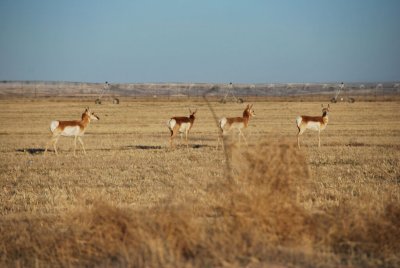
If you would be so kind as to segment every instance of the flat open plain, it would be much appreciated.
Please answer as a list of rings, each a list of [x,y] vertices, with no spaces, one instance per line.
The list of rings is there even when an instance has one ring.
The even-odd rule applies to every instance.
[[[227,237],[220,241],[215,235],[208,237],[213,230],[208,219],[222,206],[220,202],[227,200],[231,189],[225,191],[220,182],[226,182],[226,157],[221,147],[216,149],[218,134],[215,121],[207,103],[200,101],[170,102],[123,100],[118,106],[106,102],[101,105],[73,99],[22,99],[4,100],[0,101],[0,227],[0,263],[11,265],[117,265],[150,266],[154,265],[231,266],[260,265],[264,263],[303,266],[330,266],[343,265],[366,266],[391,266],[399,263],[399,230],[394,228],[400,217],[400,120],[398,111],[400,102],[363,102],[330,104],[329,124],[321,134],[321,148],[317,147],[318,141],[317,132],[306,131],[301,138],[302,149],[297,151],[295,118],[299,115],[321,115],[321,102],[254,102],[255,115],[245,132],[249,147],[242,143],[239,149],[257,152],[263,142],[269,144],[285,144],[289,149],[283,152],[304,158],[309,170],[306,183],[300,192],[296,192],[295,203],[308,218],[299,224],[306,229],[294,234],[294,239],[284,238],[274,226],[281,223],[265,222],[243,225],[245,229],[251,227],[263,235],[274,234],[277,238],[261,242],[242,236],[230,239],[231,230],[219,221],[219,233],[223,228]],[[121,239],[123,250],[83,251],[67,250],[65,245],[60,245],[63,236],[68,236],[52,229],[53,225],[68,229],[74,222],[65,219],[71,214],[97,207],[124,211],[133,218],[149,211],[153,213],[166,205],[189,212],[187,223],[194,221],[198,237],[182,232],[192,239],[175,253],[168,245],[153,245],[156,253],[145,253]],[[51,150],[45,157],[42,152],[50,138],[49,124],[51,120],[78,120],[87,105],[100,117],[100,121],[92,121],[83,139],[88,154],[84,155],[78,142],[77,157],[73,157],[73,138],[61,137],[58,143],[59,156]],[[176,149],[169,148],[169,131],[165,123],[171,116],[188,116],[188,109],[198,109],[196,120],[189,136],[189,149],[176,137]],[[211,102],[211,106],[217,116],[241,116],[245,104]],[[214,248],[215,255],[206,252],[204,240],[221,248],[221,241],[242,241],[245,245],[219,251]],[[258,157],[270,163],[273,155],[283,153],[272,146],[270,150],[261,150]],[[76,234],[69,244],[79,243],[90,244],[85,236]],[[34,234],[27,235],[26,221],[36,228]],[[269,247],[283,249],[269,254],[260,249]],[[55,233],[43,241],[43,235],[36,237],[36,232]],[[141,252],[142,259],[132,258],[133,252]],[[317,235],[307,229],[311,227],[322,231]],[[38,245],[47,243],[49,247],[43,252]],[[296,222],[285,227],[297,229]],[[265,217],[274,218],[275,212],[271,212]],[[231,182],[240,185],[240,177]],[[236,132],[229,139],[236,141]],[[110,238],[102,237],[107,245]],[[181,234],[171,232],[167,237]],[[239,169],[233,161],[233,170]],[[269,179],[270,174],[265,174],[265,181]]]

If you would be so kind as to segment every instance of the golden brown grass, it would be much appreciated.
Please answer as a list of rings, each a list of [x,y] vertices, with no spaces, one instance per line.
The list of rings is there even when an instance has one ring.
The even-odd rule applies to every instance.
[[[321,103],[255,102],[256,115],[246,132],[249,147],[235,143],[236,136],[228,140],[228,156],[232,170],[225,171],[226,160],[222,150],[215,150],[218,133],[212,116],[205,103],[131,102],[90,107],[102,118],[91,124],[84,139],[88,155],[72,156],[72,138],[59,139],[60,155],[42,155],[44,147],[49,138],[48,125],[51,119],[78,119],[87,102],[53,101],[40,100],[32,102],[2,100],[0,104],[0,264],[10,266],[196,266],[278,266],[330,267],[347,266],[370,267],[393,267],[400,264],[400,232],[398,226],[400,219],[400,128],[396,102],[344,103],[332,105],[329,127],[321,134],[322,147],[318,150],[316,133],[306,132],[302,138],[303,150],[297,150],[294,118],[299,114],[319,115]],[[165,122],[170,116],[187,115],[189,108],[198,108],[198,116],[189,139],[190,149],[182,146],[174,150],[168,148],[168,132]],[[211,103],[218,116],[236,116],[242,113],[242,105]]]

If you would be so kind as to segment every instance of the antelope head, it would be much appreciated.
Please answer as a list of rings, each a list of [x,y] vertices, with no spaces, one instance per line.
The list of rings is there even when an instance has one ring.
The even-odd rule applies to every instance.
[[[249,103],[246,107],[246,108],[243,114],[245,117],[245,114],[249,116],[250,117],[256,116],[255,115],[255,111],[252,109],[253,105],[253,104],[250,105]]]
[[[321,104],[322,112],[323,115],[328,115],[328,113],[330,110],[330,105],[328,104],[327,108],[326,106],[325,108],[323,104]]]
[[[189,118],[194,119],[195,119],[195,115],[197,111],[197,108],[196,110],[192,112],[190,108],[189,107],[189,111],[190,115]]]
[[[84,115],[88,116],[91,120],[100,120],[100,118],[93,112],[91,112],[91,111],[88,106],[85,110],[84,114],[82,115],[82,119]]]

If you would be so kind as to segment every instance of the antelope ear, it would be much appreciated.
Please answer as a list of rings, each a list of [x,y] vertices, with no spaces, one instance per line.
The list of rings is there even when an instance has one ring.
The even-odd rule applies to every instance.
[[[324,106],[325,105],[321,104],[321,107],[324,108]]]
[[[252,108],[253,106],[253,104],[251,104],[249,108]]]

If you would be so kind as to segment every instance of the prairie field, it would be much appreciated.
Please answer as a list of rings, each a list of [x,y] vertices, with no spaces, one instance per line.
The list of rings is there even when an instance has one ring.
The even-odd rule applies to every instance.
[[[318,133],[307,130],[301,137],[301,150],[297,146],[295,118],[299,115],[321,115],[321,102],[253,101],[255,115],[244,132],[248,145],[239,141],[234,131],[225,138],[225,150],[216,147],[219,134],[215,119],[224,116],[241,116],[246,104],[207,102],[201,100],[173,101],[122,99],[118,106],[108,101],[99,106],[90,101],[71,98],[57,99],[0,99],[0,266],[21,267],[97,266],[140,267],[400,267],[400,101],[342,103],[330,104],[329,124],[321,134],[321,145],[318,149]],[[100,121],[91,121],[83,139],[87,153],[83,153],[78,141],[76,158],[73,154],[73,137],[60,137],[57,156],[52,147],[45,156],[44,149],[51,136],[49,125],[52,120],[78,120],[87,106],[100,117]],[[170,148],[166,121],[173,116],[189,116],[189,109],[197,109],[196,119],[189,135],[188,148],[178,135],[174,140],[176,148]]]

